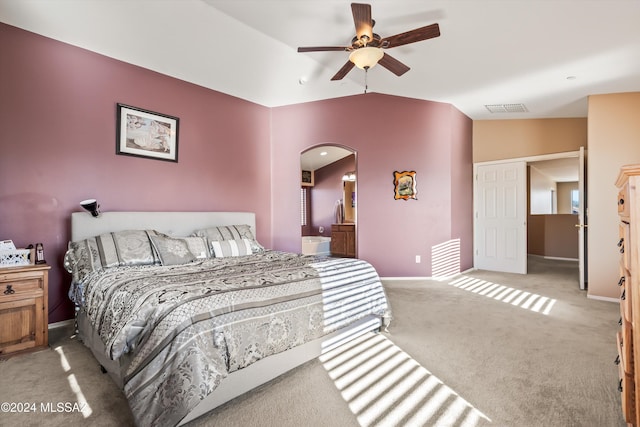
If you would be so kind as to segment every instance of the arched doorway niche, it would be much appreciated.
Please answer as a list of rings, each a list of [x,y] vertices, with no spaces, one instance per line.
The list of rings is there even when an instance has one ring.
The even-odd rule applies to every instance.
[[[323,143],[308,148],[301,152],[300,156],[301,182],[301,198],[300,203],[302,252],[306,254],[314,253],[327,254],[332,251],[340,256],[357,256],[357,237],[357,152],[349,146],[331,143]],[[338,228],[352,232],[348,235],[335,234],[336,226],[332,235],[332,225],[343,224]],[[314,240],[323,241],[317,249],[307,241]],[[324,239],[303,239],[309,236],[321,237]],[[330,237],[334,236],[333,243],[328,243]]]

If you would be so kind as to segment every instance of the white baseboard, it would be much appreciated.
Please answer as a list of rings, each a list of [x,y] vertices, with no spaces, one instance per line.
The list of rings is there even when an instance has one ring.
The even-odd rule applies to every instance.
[[[576,258],[569,258],[559,257],[543,256],[544,259],[553,260],[570,261],[574,262],[578,262],[579,260]]]
[[[48,329],[53,329],[70,326],[74,324],[74,319],[70,319],[62,321],[53,323],[52,323],[48,325]]]
[[[473,267],[459,273],[454,274],[450,276],[436,277],[431,276],[409,277],[380,277],[381,281],[389,280],[400,281],[408,281],[425,280],[429,280],[440,281],[449,280],[462,274],[466,274],[477,270]]]
[[[547,256],[543,255],[531,254],[527,254],[528,257],[540,258],[541,259],[555,260],[568,261],[577,262],[580,260],[576,258],[559,257]]]
[[[380,277],[381,282],[382,281],[388,280],[401,281],[405,281],[426,280],[431,280],[431,277],[425,276],[421,276],[423,277]]]
[[[592,295],[587,295],[588,300],[589,299],[600,300],[609,302],[620,303],[620,298],[616,298],[600,296]]]

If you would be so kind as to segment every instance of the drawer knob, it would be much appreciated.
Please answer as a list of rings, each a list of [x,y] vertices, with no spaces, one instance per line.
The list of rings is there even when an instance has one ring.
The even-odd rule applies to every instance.
[[[620,363],[620,357],[621,356],[617,355],[615,361],[613,362],[617,365],[621,364]]]
[[[621,392],[623,391],[623,381],[621,378],[619,381],[618,387],[618,391]]]
[[[623,290],[622,294],[620,298],[621,300],[625,300],[626,298],[626,290]]]
[[[618,247],[622,247],[624,240],[624,238],[620,238],[619,242],[617,244]]]
[[[10,295],[15,293],[15,291],[16,290],[12,289],[12,285],[8,284],[10,285],[7,285],[5,291],[4,289],[4,294],[6,295]]]
[[[625,276],[621,276],[621,277],[618,283],[618,286],[622,286],[625,282],[626,281]]]
[[[624,205],[624,200],[622,197],[619,201],[620,206],[621,205]]]

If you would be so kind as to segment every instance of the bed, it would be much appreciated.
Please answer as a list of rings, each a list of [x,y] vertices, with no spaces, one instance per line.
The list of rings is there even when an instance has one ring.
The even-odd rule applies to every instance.
[[[99,363],[124,392],[137,425],[181,425],[323,353],[365,333],[386,327],[390,320],[390,310],[378,274],[369,263],[357,259],[308,256],[265,249],[255,238],[255,214],[246,212],[106,212],[95,218],[83,212],[71,214],[72,234],[64,264],[73,277],[69,295],[76,306],[76,321],[79,337],[91,350]]]

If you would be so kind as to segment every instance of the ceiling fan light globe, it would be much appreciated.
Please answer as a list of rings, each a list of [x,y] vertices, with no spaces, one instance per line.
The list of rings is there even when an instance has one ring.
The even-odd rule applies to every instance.
[[[355,64],[358,68],[363,69],[369,69],[376,65],[379,60],[385,55],[382,49],[374,47],[362,47],[351,52],[349,56],[349,60]]]

